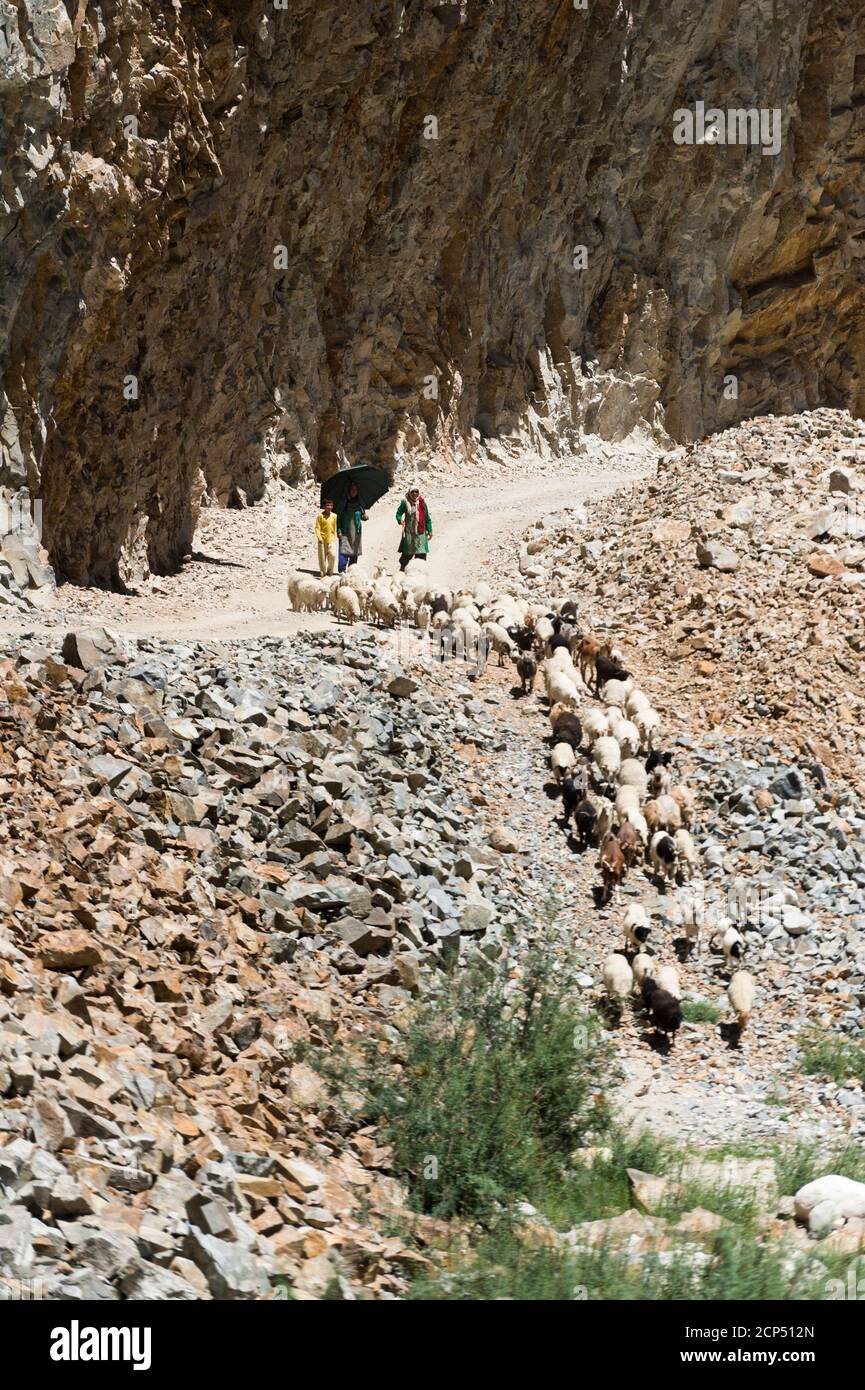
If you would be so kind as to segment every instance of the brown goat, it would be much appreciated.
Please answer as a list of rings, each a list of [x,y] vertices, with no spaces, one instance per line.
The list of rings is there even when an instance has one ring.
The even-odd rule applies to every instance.
[[[635,827],[629,821],[623,821],[618,830],[617,835],[627,868],[631,869],[642,855],[643,851],[642,841]]]
[[[581,676],[587,687],[591,687],[595,679],[597,657],[604,650],[604,644],[601,639],[588,634],[581,639],[578,650],[578,663]]]
[[[692,789],[684,784],[677,784],[672,787],[669,794],[679,807],[683,827],[690,829],[693,825],[696,818],[696,796]]]
[[[520,654],[515,661],[517,671],[521,684],[522,695],[532,692],[537,674],[538,668],[535,658],[527,654]]]
[[[617,835],[617,827],[613,827],[601,844],[598,863],[601,873],[603,885],[603,901],[609,902],[615,889],[621,885],[626,875],[627,867],[623,850]]]

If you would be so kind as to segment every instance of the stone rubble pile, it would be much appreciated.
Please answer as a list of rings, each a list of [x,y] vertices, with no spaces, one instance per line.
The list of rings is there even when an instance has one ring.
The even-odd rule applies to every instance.
[[[512,577],[531,593],[573,593],[587,627],[615,634],[649,694],[663,692],[665,706],[687,723],[771,734],[854,782],[865,783],[865,428],[844,411],[821,409],[790,417],[763,417],[663,456],[655,479],[583,509],[542,519],[528,530]]]
[[[68,633],[63,642],[7,641],[0,673],[0,1277],[31,1280],[50,1298],[248,1298],[266,1296],[279,1275],[301,1296],[318,1296],[335,1279],[347,1296],[394,1297],[415,1254],[358,1218],[359,1206],[387,1212],[403,1202],[373,1133],[361,1127],[346,1136],[329,1124],[325,1083],[303,1056],[374,1032],[419,989],[422,969],[432,975],[477,952],[494,961],[502,952],[501,934],[521,920],[504,854],[476,826],[475,806],[485,798],[456,781],[448,762],[454,741],[495,753],[502,741],[471,687],[453,683],[436,699],[368,634],[321,634],[228,647],[119,640],[101,629]]]
[[[700,790],[702,807],[711,828],[702,845],[707,881],[723,884],[731,900],[741,893],[745,916],[761,938],[764,959],[779,954],[791,957],[790,967],[855,1005],[865,1004],[865,809],[852,790],[840,786],[831,796],[823,769],[816,763],[807,771],[788,763],[765,743],[754,748],[752,757],[742,759],[742,750],[731,743],[714,738],[694,753],[697,765],[689,778]],[[861,1027],[858,1007],[853,1009],[849,1022]]]
[[[376,634],[362,627],[231,645],[118,639],[102,628],[5,641],[0,672],[0,1279],[31,1280],[50,1298],[265,1298],[287,1283],[298,1297],[398,1297],[423,1254],[387,1232],[406,1205],[377,1132],[331,1098],[316,1059],[377,1035],[392,1041],[400,1012],[460,962],[500,963],[516,976],[545,913],[568,931],[585,990],[595,991],[599,961],[621,938],[620,920],[595,911],[587,888],[595,866],[568,853],[542,795],[548,758],[526,726],[536,702],[510,700],[513,671],[421,668],[418,633]],[[815,1024],[861,1036],[865,981],[865,809],[854,785],[862,760],[862,563],[846,535],[835,543],[845,573],[819,579],[809,560],[813,512],[863,491],[852,420],[835,412],[759,422],[667,458],[654,483],[532,528],[514,571],[498,573],[500,587],[538,598],[575,593],[584,625],[618,636],[639,681],[664,709],[665,736],[700,800],[697,834],[707,890],[758,898],[746,935],[763,997],[739,1055],[687,1023],[687,1076],[672,1059],[649,1102],[657,1113],[681,1085],[698,1135],[735,1126],[776,1076],[797,1090],[802,1104],[855,1138],[865,1133],[861,1089],[794,1077],[801,1031]],[[734,485],[720,473],[748,474],[760,528],[724,515]],[[681,969],[690,998],[724,988],[710,952]],[[625,1069],[655,1066],[636,1036],[618,1038]],[[676,894],[656,894],[646,905],[675,927]],[[772,462],[786,444],[794,464]]]

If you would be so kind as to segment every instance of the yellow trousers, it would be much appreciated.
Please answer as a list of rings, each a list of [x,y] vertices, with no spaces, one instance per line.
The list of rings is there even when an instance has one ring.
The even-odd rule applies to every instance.
[[[338,542],[327,543],[319,540],[317,544],[318,552],[318,561],[320,576],[333,575],[336,571],[338,552]]]

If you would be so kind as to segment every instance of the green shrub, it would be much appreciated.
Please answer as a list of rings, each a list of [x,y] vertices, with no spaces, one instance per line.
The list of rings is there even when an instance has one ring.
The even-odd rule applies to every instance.
[[[499,973],[491,981],[468,972],[452,981],[442,998],[420,1005],[406,1026],[396,1058],[378,1054],[367,1062],[364,1084],[368,1095],[368,1116],[379,1123],[393,1148],[395,1169],[408,1182],[414,1208],[441,1217],[460,1216],[485,1219],[521,1198],[529,1199],[560,1180],[570,1154],[591,1128],[600,1134],[608,1124],[602,1090],[610,1069],[609,1054],[594,1020],[579,1008],[568,979],[554,972],[543,949],[537,949],[519,987]]]
[[[684,1020],[690,1023],[709,1023],[715,1025],[721,1020],[722,1012],[719,1008],[708,1001],[702,1000],[698,1001],[685,999],[682,1003],[682,1013]]]
[[[709,1301],[821,1301],[829,1298],[828,1276],[842,1277],[849,1258],[833,1269],[803,1259],[781,1244],[756,1242],[753,1229],[734,1226],[722,1229],[703,1247],[681,1236],[677,1258],[671,1258],[671,1251],[644,1254],[638,1262],[609,1245],[582,1252],[567,1246],[537,1245],[513,1222],[501,1222],[474,1247],[469,1258],[455,1261],[455,1267],[425,1276],[411,1290],[411,1298],[435,1301],[507,1299],[545,1301],[577,1300],[670,1301],[694,1300]]]
[[[858,1181],[865,1181],[865,1146],[851,1141],[842,1142],[826,1147],[820,1147],[811,1142],[800,1141],[791,1147],[779,1149],[775,1155],[775,1160],[780,1192],[785,1195],[794,1195],[802,1186],[815,1179],[830,1173],[845,1176]]]
[[[842,1085],[854,1079],[865,1086],[865,1044],[840,1035],[811,1033],[803,1041],[802,1071],[806,1074],[821,1074],[828,1077],[837,1084]]]

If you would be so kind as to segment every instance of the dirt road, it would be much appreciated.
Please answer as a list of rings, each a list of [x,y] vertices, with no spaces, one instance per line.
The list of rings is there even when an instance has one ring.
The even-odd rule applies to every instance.
[[[154,580],[135,594],[121,595],[63,585],[55,607],[24,620],[0,618],[0,632],[47,632],[56,628],[101,623],[118,632],[174,639],[252,639],[326,627],[334,621],[332,615],[294,614],[287,606],[286,587],[289,574],[297,568],[312,570],[315,552],[313,530],[318,490],[310,485],[269,503],[245,510],[207,510],[203,512],[195,551],[178,574]],[[431,580],[447,587],[460,587],[483,577],[494,581],[497,560],[535,518],[605,495],[651,470],[651,462],[624,455],[620,466],[590,468],[576,459],[553,468],[467,487],[433,481],[423,484],[435,528],[427,568]],[[394,518],[400,495],[395,489],[374,508],[364,529],[364,568],[380,563],[396,573],[399,528]]]

